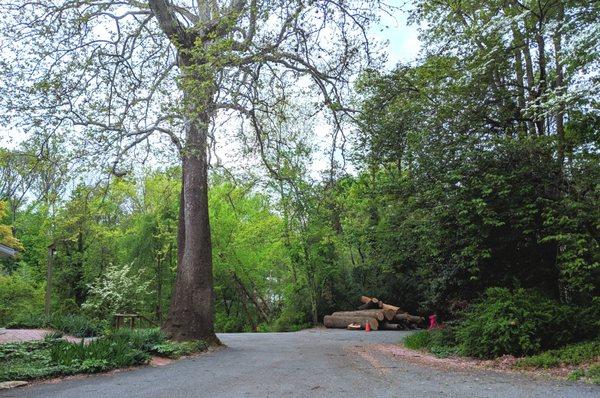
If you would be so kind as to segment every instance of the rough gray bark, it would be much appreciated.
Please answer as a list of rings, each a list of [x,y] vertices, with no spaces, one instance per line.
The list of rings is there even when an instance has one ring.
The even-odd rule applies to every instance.
[[[564,76],[564,72],[561,58],[562,48],[562,34],[561,29],[563,28],[564,16],[564,6],[561,2],[558,7],[558,26],[555,35],[553,36],[555,65],[556,73],[555,83],[558,94],[563,96],[565,89]],[[557,146],[557,155],[561,169],[561,173],[564,166],[565,152],[565,130],[564,126],[565,106],[562,100],[555,115],[556,123],[556,131],[558,139]]]
[[[168,317],[162,328],[170,338],[177,340],[203,339],[213,343],[218,343],[213,324],[214,302],[213,292],[212,251],[208,205],[208,195],[207,154],[206,150],[209,118],[206,113],[196,121],[191,121],[186,136],[186,146],[182,158],[183,175],[182,198],[183,209],[182,238],[183,248],[180,248],[180,259]]]

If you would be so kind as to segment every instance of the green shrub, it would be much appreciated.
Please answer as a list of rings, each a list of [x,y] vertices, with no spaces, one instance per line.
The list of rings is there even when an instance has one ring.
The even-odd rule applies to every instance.
[[[67,334],[79,337],[92,337],[101,335],[104,329],[108,326],[106,322],[94,321],[82,315],[72,314],[67,315],[52,315],[49,321],[49,326],[50,326]]]
[[[579,331],[578,325],[573,320],[574,309],[556,302],[536,292],[520,289],[513,292],[503,288],[492,288],[487,290],[482,300],[469,308],[465,314],[465,319],[456,326],[456,339],[460,346],[463,355],[485,358],[492,358],[507,354],[518,356],[535,354],[543,350],[558,347],[577,340]]]
[[[0,382],[11,380],[28,380],[40,378],[50,377],[61,374],[69,374],[69,370],[53,363],[50,358],[50,348],[53,344],[57,344],[57,340],[49,339],[43,339],[45,340],[28,342],[3,344],[0,345],[0,362],[3,364],[0,367]]]
[[[137,313],[143,308],[148,295],[149,281],[145,281],[141,271],[134,272],[132,264],[124,265],[111,265],[106,268],[100,277],[95,280],[89,287],[88,297],[81,307],[84,311],[92,316],[105,319],[115,313]]]
[[[132,348],[146,352],[150,354],[172,358],[176,358],[206,349],[207,345],[204,341],[178,342],[168,341],[164,333],[159,328],[137,329],[130,329],[122,328],[110,332],[105,336],[112,340],[126,340]]]
[[[43,310],[43,306],[44,294],[43,285],[34,285],[26,276],[19,273],[14,273],[10,275],[4,275],[0,274],[0,326],[5,326],[19,318],[22,314],[26,314],[32,317],[39,317]]]
[[[578,365],[595,359],[600,357],[600,340],[590,341],[568,345],[558,349],[546,351],[540,354],[524,358],[519,359],[516,364],[518,367],[527,368],[548,368],[563,365]]]
[[[270,329],[274,332],[293,332],[308,328],[309,328],[313,325],[311,323],[307,322],[305,313],[299,311],[292,308],[285,308],[280,315],[272,324]]]
[[[121,329],[112,331],[88,344],[80,343],[72,343],[59,339],[60,333],[48,334],[43,340],[29,342],[5,344],[0,345],[0,381],[13,380],[27,380],[80,373],[93,373],[121,367],[131,366],[145,363],[150,359],[150,355],[158,355],[175,358],[206,349],[207,345],[204,341],[186,342],[173,342],[167,341],[164,334],[157,328],[132,330],[128,329]]]
[[[159,344],[166,343],[167,340],[165,335],[159,328],[133,329],[122,328],[120,329],[112,330],[107,335],[108,338],[112,339],[128,341],[131,346],[136,349],[148,352],[152,352],[152,347]]]
[[[582,309],[574,318],[577,323],[580,336],[583,339],[593,339],[600,338],[600,297],[595,297],[590,305]]]
[[[100,338],[87,344],[81,343],[75,344],[62,341],[52,346],[50,352],[50,357],[53,363],[66,368],[72,369],[76,372],[95,372],[107,370],[113,368],[130,366],[145,363],[151,358],[146,352],[132,347],[131,343],[125,338]]]
[[[151,352],[159,356],[171,358],[178,358],[182,356],[189,355],[195,352],[201,351],[205,350],[208,346],[204,341],[178,342],[167,341],[163,343],[156,344],[151,348]]]

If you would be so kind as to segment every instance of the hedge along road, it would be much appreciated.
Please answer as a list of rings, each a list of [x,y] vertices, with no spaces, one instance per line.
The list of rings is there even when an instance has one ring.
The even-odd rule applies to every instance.
[[[474,370],[448,370],[430,367],[374,349],[372,345],[396,343],[409,332],[387,331],[374,332],[312,329],[294,333],[267,333],[225,334],[218,335],[228,347],[199,356],[182,360],[160,367],[144,367],[130,371],[67,380],[56,383],[41,383],[22,388],[0,392],[0,397],[62,397],[69,398],[92,397],[273,397],[527,397],[600,397],[600,387],[577,382],[537,379],[524,375]]]

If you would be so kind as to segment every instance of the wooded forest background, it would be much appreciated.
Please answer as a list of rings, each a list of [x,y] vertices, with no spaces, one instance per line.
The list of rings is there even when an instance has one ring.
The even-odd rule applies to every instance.
[[[344,155],[358,170],[349,174],[339,166],[316,179],[310,164],[315,154],[311,125],[296,104],[286,106],[287,117],[270,133],[272,145],[266,159],[278,173],[232,173],[220,167],[211,168],[209,197],[215,285],[216,331],[293,330],[320,322],[324,314],[356,307],[360,294],[379,297],[417,315],[437,314],[441,320],[453,319],[491,287],[535,289],[558,303],[581,307],[597,305],[600,292],[599,205],[600,61],[600,6],[598,2],[545,0],[488,2],[415,0],[410,8],[412,22],[421,26],[422,53],[416,63],[399,65],[390,72],[366,69],[355,84],[357,113],[344,130],[349,143]],[[166,316],[177,265],[177,236],[181,171],[179,165],[140,168],[128,174],[106,178],[107,170],[91,171],[83,176],[71,173],[73,162],[65,148],[64,136],[35,135],[13,149],[0,149],[0,197],[4,202],[1,218],[0,241],[22,250],[17,260],[2,260],[0,279],[0,325],[22,322],[43,312],[49,244],[55,244],[52,313],[79,313],[107,320],[116,312],[139,312],[161,323]]]

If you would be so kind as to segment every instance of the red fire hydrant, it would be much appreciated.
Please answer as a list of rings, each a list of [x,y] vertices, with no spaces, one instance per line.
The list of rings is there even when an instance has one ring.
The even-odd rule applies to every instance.
[[[437,328],[437,318],[435,314],[433,314],[429,316],[429,325],[428,329],[432,329]]]

